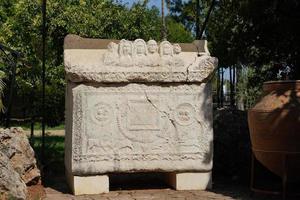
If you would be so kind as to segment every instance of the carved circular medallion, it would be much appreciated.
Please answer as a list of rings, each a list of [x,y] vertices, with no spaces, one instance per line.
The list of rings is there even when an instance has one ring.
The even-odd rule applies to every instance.
[[[95,122],[101,125],[105,124],[111,121],[112,115],[112,108],[107,104],[101,102],[96,104],[91,111],[92,113],[92,117]]]
[[[192,124],[194,121],[195,114],[195,110],[193,106],[191,104],[187,103],[182,103],[177,106],[175,110],[175,121],[179,124],[185,126]]]

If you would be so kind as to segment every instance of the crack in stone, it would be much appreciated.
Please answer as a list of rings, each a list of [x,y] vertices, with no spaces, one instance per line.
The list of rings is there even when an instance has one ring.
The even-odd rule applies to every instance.
[[[167,115],[167,117],[177,131],[176,123],[174,121],[167,112],[160,110],[150,99],[146,91],[144,91],[145,95],[146,98],[149,103],[159,112],[165,115],[166,117]]]
[[[190,63],[187,67],[186,70],[186,81],[189,81],[189,76],[190,72],[189,68],[196,62],[197,58],[196,56],[194,60],[191,64]]]

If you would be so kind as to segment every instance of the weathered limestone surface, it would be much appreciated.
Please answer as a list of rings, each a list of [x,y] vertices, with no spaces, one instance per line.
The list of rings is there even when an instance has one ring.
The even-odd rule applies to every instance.
[[[106,175],[83,176],[74,176],[69,173],[67,173],[67,177],[68,183],[74,195],[93,194],[109,193],[109,177]]]
[[[212,187],[211,172],[203,172],[185,173],[181,173],[173,172],[167,174],[167,180],[168,182],[174,189],[179,190],[200,190],[211,189]]]
[[[5,196],[18,199],[25,199],[27,191],[26,185],[33,185],[37,184],[40,180],[40,172],[38,168],[36,163],[35,154],[32,148],[29,143],[28,139],[24,131],[20,128],[12,128],[8,129],[0,129],[0,197]]]
[[[212,167],[213,136],[212,127],[212,107],[211,86],[208,82],[217,64],[217,59],[210,56],[208,51],[181,51],[183,46],[186,50],[188,45],[178,44],[172,44],[167,41],[159,43],[153,40],[146,42],[140,39],[133,41],[122,40],[112,42],[97,40],[97,44],[103,43],[108,44],[107,49],[99,48],[90,48],[89,40],[72,36],[68,36],[65,41],[64,57],[67,82],[66,103],[66,140],[65,161],[69,182],[74,185],[74,177],[82,177],[79,181],[88,182],[91,177],[112,172],[141,172],[151,171],[174,172],[209,172]]]
[[[213,57],[209,56],[209,52],[181,52],[181,48],[179,44],[172,44],[167,41],[163,41],[159,45],[153,40],[148,41],[148,45],[140,38],[133,42],[125,40],[121,40],[118,46],[115,42],[110,42],[107,49],[64,49],[64,60],[67,79],[73,82],[100,82],[104,83],[119,82],[207,82],[214,69],[217,64],[217,59]],[[66,42],[72,42],[70,38],[66,38]]]
[[[5,154],[0,151],[0,195],[1,199],[7,199],[11,198],[22,199],[26,199],[27,190],[26,185],[19,175],[14,169],[8,158]]]
[[[124,85],[97,85],[93,84],[89,85],[83,84],[79,85],[69,84],[67,93],[73,103],[73,107],[69,109],[67,115],[72,115],[72,127],[68,126],[67,132],[72,132],[72,152],[72,170],[74,174],[78,175],[104,173],[118,171],[122,172],[139,171],[150,171],[155,170],[164,171],[207,170],[211,168],[212,160],[212,121],[210,89],[209,85],[202,84],[180,85],[149,85],[132,83]]]

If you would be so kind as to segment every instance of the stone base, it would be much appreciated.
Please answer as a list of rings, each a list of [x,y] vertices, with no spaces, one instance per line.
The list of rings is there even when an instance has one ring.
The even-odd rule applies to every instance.
[[[68,182],[69,186],[71,189],[73,194],[76,195],[91,194],[95,194],[108,193],[109,191],[109,177],[106,175],[85,176],[78,176],[68,175]]]
[[[204,172],[198,173],[200,172],[190,173],[180,173],[173,172],[169,173],[166,173],[166,180],[168,184],[177,190],[204,190],[212,188],[212,183],[211,172]],[[68,184],[74,195],[94,194],[109,193],[109,175],[81,176],[75,176],[67,173]]]
[[[179,190],[202,190],[211,189],[212,187],[212,181],[211,172],[207,172],[199,173],[200,172],[192,173],[179,173],[173,172],[167,174],[167,180],[168,184],[172,186],[174,189]]]

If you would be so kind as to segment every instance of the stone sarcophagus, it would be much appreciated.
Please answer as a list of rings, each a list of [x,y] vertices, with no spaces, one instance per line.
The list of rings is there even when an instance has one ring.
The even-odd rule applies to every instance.
[[[75,194],[83,194],[108,192],[109,180],[107,174],[115,172],[166,172],[167,180],[177,189],[206,189],[210,184],[211,178],[213,141],[212,118],[212,100],[211,87],[209,80],[217,64],[217,59],[210,56],[204,41],[196,41],[190,44],[172,44],[167,41],[158,43],[153,40],[146,42],[140,38],[134,41],[122,40],[118,41],[95,39],[85,39],[78,36],[70,35],[65,38],[64,57],[67,84],[66,99],[66,120],[65,163],[67,176],[70,186]]]

